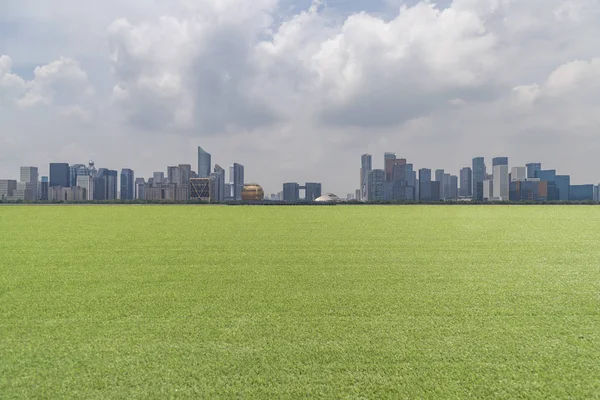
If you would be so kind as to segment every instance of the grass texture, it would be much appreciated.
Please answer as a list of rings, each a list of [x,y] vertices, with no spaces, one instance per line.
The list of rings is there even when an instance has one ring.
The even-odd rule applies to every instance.
[[[349,398],[353,399],[480,398],[600,398],[600,207],[568,206],[409,206],[261,207],[174,206],[0,206],[0,398],[101,398]]]

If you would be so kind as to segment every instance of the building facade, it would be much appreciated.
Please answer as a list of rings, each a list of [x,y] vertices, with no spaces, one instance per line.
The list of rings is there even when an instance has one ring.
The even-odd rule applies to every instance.
[[[298,202],[300,199],[300,186],[298,183],[294,182],[283,183],[283,201],[293,203]]]
[[[474,201],[484,201],[483,190],[483,182],[486,178],[486,170],[485,159],[482,157],[477,157],[472,160],[473,185],[472,188]]]
[[[135,182],[134,171],[130,169],[122,169],[120,179],[120,200],[130,201],[136,199],[135,188]]]
[[[65,163],[51,163],[49,168],[50,172],[50,177],[49,187],[70,187],[70,169],[69,164]]]
[[[197,178],[208,178],[211,173],[211,169],[212,163],[211,158],[211,154],[205,151],[202,147],[198,146],[198,163]]]
[[[460,172],[460,197],[466,198],[468,197],[472,197],[473,195],[472,187],[473,183],[473,178],[472,169],[469,167],[463,167]]]
[[[360,182],[361,198],[357,199],[358,200],[364,199],[366,200],[368,196],[368,177],[372,169],[372,154],[363,154],[361,157]]]

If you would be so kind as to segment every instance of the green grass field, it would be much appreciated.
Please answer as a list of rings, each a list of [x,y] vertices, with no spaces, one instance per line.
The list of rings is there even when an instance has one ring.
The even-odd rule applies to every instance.
[[[600,398],[600,207],[554,206],[429,206],[245,207],[192,206],[0,206],[0,398],[291,398],[317,397],[322,398]]]

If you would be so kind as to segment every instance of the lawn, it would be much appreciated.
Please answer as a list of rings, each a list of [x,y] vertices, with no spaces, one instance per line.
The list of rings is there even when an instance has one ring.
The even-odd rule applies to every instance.
[[[273,399],[322,398],[600,398],[600,206],[347,206],[323,207],[127,206],[0,206],[0,398],[269,398]]]

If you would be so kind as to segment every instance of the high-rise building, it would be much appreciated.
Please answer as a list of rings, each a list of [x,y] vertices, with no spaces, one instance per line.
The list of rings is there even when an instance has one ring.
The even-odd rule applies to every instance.
[[[191,165],[187,164],[181,164],[178,166],[179,174],[178,183],[181,185],[189,185],[190,183],[190,179],[192,178],[192,174]],[[209,174],[210,176],[210,171]]]
[[[444,197],[443,198],[444,200],[448,199],[452,199],[452,181],[451,174],[447,173],[445,173],[443,177],[443,181],[442,185],[443,187],[443,193]]]
[[[317,198],[321,197],[322,193],[322,183],[307,182],[304,187],[305,193],[305,200],[311,202],[315,201]]]
[[[435,171],[435,181],[440,183],[440,198],[443,199],[445,198],[444,187],[444,180],[445,172],[443,169],[439,169]]]
[[[482,184],[482,200],[485,201],[492,201],[494,196],[493,189],[493,180],[489,179],[486,178]]]
[[[292,203],[297,202],[299,201],[300,197],[300,186],[298,183],[294,182],[283,183],[283,201]]]
[[[85,190],[84,198],[89,201],[94,200],[94,182],[95,182],[94,178],[88,175],[87,176],[83,175],[78,175],[74,187],[78,187]]]
[[[362,193],[361,189],[357,189],[355,192],[355,199],[358,201],[365,201],[368,199],[366,198],[362,198]]]
[[[393,181],[393,171],[395,166],[404,165],[408,164],[406,159],[389,158],[385,158],[385,163],[386,181],[390,182]],[[386,157],[390,156],[393,153],[386,153]]]
[[[385,197],[386,174],[385,170],[377,169],[373,169],[369,175],[368,187],[369,189],[368,198],[367,200],[371,202],[384,201]]]
[[[527,174],[527,178],[532,179],[532,178],[536,178],[536,175],[537,171],[541,171],[541,163],[528,163],[530,164],[526,164]]]
[[[492,163],[493,167],[504,165],[508,166],[508,157],[495,157],[497,158],[493,158]]]
[[[50,172],[50,178],[49,187],[70,187],[70,169],[68,163],[51,163],[49,168]]]
[[[555,182],[556,178],[556,170],[540,170],[536,172],[536,177],[542,181],[548,182],[547,195],[547,201],[558,201],[560,197],[559,191]]]
[[[235,162],[234,164],[230,166],[230,180],[233,187],[233,194],[234,200],[238,201],[242,201],[242,192],[244,185],[245,181],[244,174],[244,166]]]
[[[407,164],[404,159],[401,162],[393,164],[391,181],[387,181],[387,188],[386,200],[399,201],[415,201],[415,193],[416,177],[413,168],[413,164]]]
[[[369,174],[372,170],[372,155],[368,154],[363,154],[361,157],[360,183],[361,197],[365,199],[369,196],[367,194],[368,192],[368,178]]]
[[[509,201],[509,188],[508,165],[506,164],[498,164],[493,169],[493,199],[497,201]]]
[[[527,172],[526,167],[514,167],[512,168],[511,169],[511,174],[510,180],[513,181],[525,181],[527,178]]]
[[[473,199],[475,201],[483,201],[484,198],[483,193],[483,182],[486,178],[486,168],[485,161],[483,157],[475,157],[472,161],[473,187],[472,185]]]
[[[208,178],[211,172],[211,154],[205,151],[202,147],[198,146],[198,167],[197,174],[198,178]]]
[[[449,198],[454,200],[458,198],[458,176],[454,175],[450,175],[450,194]]]
[[[135,200],[135,186],[134,171],[130,169],[122,169],[121,171],[120,200]]]
[[[144,178],[142,177],[140,178],[136,178],[135,181],[135,199],[144,200],[145,200],[145,187],[146,183]]]
[[[225,181],[226,175],[225,171],[220,165],[216,164],[214,168],[214,174],[218,175],[217,181],[218,180],[217,190],[219,191],[215,194],[215,196],[217,202],[221,202],[225,201],[226,197],[226,192]]]
[[[16,191],[17,187],[17,181],[15,180],[0,180],[0,200],[6,201],[13,197],[14,191]]]
[[[42,176],[41,178],[40,189],[40,200],[43,201],[48,201],[49,180],[50,179],[46,176]]]
[[[460,197],[467,198],[473,196],[473,192],[472,187],[473,182],[472,169],[469,167],[463,167],[460,172]]]
[[[77,177],[80,176],[90,176],[90,169],[88,166],[81,164],[77,164],[70,166],[70,186],[75,187],[73,186],[77,186]]]
[[[211,201],[213,200],[213,195],[211,192],[211,178],[210,177],[206,178],[195,178],[190,181],[190,190],[191,188],[190,197],[192,200]]]
[[[20,170],[20,182],[27,183],[29,183],[37,186],[38,180],[38,168],[36,167],[21,167]]]
[[[156,185],[164,183],[165,179],[164,178],[164,172],[155,172],[154,171],[152,180],[153,179],[152,183],[153,185],[156,184]]]
[[[94,179],[94,193],[93,198],[97,201],[103,201],[108,199],[107,195],[108,191],[108,169],[104,168],[99,168]]]
[[[571,181],[569,175],[556,175],[555,180],[555,184],[558,191],[558,201],[569,201],[570,197],[570,185]]]
[[[117,197],[118,191],[118,171],[114,170],[108,170],[107,183],[107,200],[116,200],[118,196]]]
[[[433,201],[432,200],[431,170],[424,168],[419,170],[419,200],[425,202]]]
[[[179,168],[178,166],[168,166],[167,169],[167,184],[179,184],[180,175]],[[156,186],[156,181],[155,184]]]

